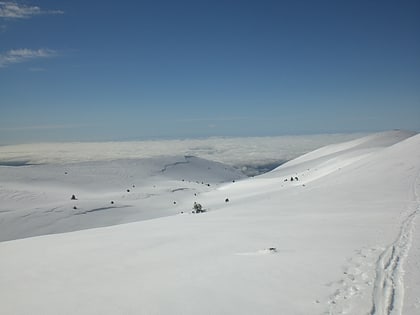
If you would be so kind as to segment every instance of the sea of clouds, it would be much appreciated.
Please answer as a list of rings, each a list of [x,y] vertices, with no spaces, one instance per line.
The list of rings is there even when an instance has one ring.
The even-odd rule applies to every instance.
[[[129,159],[152,158],[158,156],[191,155],[231,165],[241,169],[246,175],[255,175],[269,170],[285,162],[310,151],[326,145],[351,140],[363,136],[364,134],[328,134],[266,137],[224,138],[169,140],[134,141],[120,142],[80,142],[25,144],[16,145],[0,146],[0,164],[5,165],[43,164],[52,163],[56,164],[75,163],[89,161],[103,161],[121,159]]]

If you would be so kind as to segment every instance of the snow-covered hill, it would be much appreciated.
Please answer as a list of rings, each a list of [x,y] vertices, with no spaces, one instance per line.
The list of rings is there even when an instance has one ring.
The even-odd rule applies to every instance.
[[[420,230],[414,228],[419,223],[420,199],[420,135],[398,131],[391,131],[320,149],[289,162],[262,176],[239,180],[215,187],[196,184],[196,172],[181,178],[171,179],[206,188],[195,196],[192,190],[178,198],[176,206],[179,214],[126,224],[4,242],[0,243],[0,306],[5,314],[405,314],[413,315],[420,313]],[[80,201],[109,193],[106,199],[114,198],[115,180],[109,181],[111,171],[98,180],[103,188],[87,187],[91,193],[80,197]],[[194,201],[201,203],[208,211],[202,214],[180,213],[180,209],[190,209]],[[133,182],[130,173],[121,181],[119,197],[127,196],[123,190]],[[142,205],[168,210],[169,197],[158,205],[151,202]],[[2,192],[13,187],[19,183],[2,182]],[[79,184],[68,181],[66,185],[66,199],[70,186],[74,191]],[[43,181],[33,177],[26,180],[42,187]],[[187,165],[171,161],[168,165],[188,169]],[[74,171],[61,169],[55,172],[70,176]],[[88,165],[80,173],[92,177]],[[30,201],[31,194],[21,196],[22,188],[17,196]],[[168,182],[159,177],[151,185]]]
[[[184,210],[178,205],[179,200],[190,199],[203,192],[212,190],[214,186],[227,181],[237,180],[246,177],[236,169],[220,163],[189,156],[161,157],[131,160],[97,161],[69,164],[52,164],[11,167],[0,166],[0,241],[54,233],[58,233],[143,220],[177,214]],[[73,194],[77,200],[72,200]]]

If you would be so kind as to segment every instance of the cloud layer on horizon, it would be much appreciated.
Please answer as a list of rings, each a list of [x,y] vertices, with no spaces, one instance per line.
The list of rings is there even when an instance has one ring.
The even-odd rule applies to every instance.
[[[347,141],[363,136],[365,134],[324,134],[322,135],[282,136],[272,137],[222,138],[174,140],[160,140],[119,142],[53,143],[32,144],[0,146],[0,162],[23,161],[34,164],[49,163],[56,163],[60,164],[96,161],[107,161],[121,159],[131,159],[152,158],[158,156],[191,155],[227,164],[241,168],[280,163],[289,160],[325,145]]]

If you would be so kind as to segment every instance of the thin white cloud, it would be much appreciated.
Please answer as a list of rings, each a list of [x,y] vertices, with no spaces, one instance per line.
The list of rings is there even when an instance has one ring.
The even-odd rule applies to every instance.
[[[29,60],[43,58],[48,58],[52,57],[56,55],[56,51],[49,49],[42,49],[34,50],[25,48],[23,49],[15,49],[7,51],[6,53],[0,54],[0,68],[5,67],[11,64],[20,63],[25,62]]]
[[[206,118],[191,118],[181,119],[177,121],[179,122],[214,122],[227,121],[231,121],[248,120],[252,118],[248,117],[244,117],[239,116],[237,117],[224,117]]]
[[[85,126],[86,125],[79,125],[64,124],[60,125],[40,125],[30,126],[10,127],[0,127],[0,131],[26,131],[45,130],[64,129],[70,129],[77,128]]]
[[[64,12],[60,10],[43,10],[37,6],[31,6],[22,4],[18,4],[17,2],[4,1],[0,1],[0,18],[17,19],[22,19],[29,18],[33,16],[44,14],[63,14]]]

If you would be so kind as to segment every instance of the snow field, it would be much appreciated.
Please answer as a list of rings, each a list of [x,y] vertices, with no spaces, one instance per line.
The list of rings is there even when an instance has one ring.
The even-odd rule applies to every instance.
[[[418,190],[420,171],[420,136],[394,130],[334,147],[327,147],[285,164],[265,175],[243,180],[228,178],[228,184],[204,186],[195,197],[186,190],[180,190],[176,210],[190,209],[193,201],[200,202],[208,211],[200,214],[173,215],[113,226],[0,242],[0,303],[5,314],[301,314],[417,314],[419,309],[419,234],[417,228],[419,207]],[[153,177],[145,177],[145,185],[161,185],[178,189],[170,184],[173,179],[161,178],[152,172]],[[144,203],[145,209],[168,208],[166,201],[158,205]],[[183,159],[168,164],[189,170]],[[2,189],[9,187],[9,182],[1,182]],[[290,176],[297,176],[300,180],[291,182]],[[132,200],[132,209],[139,209]],[[23,183],[27,174],[21,173]]]

